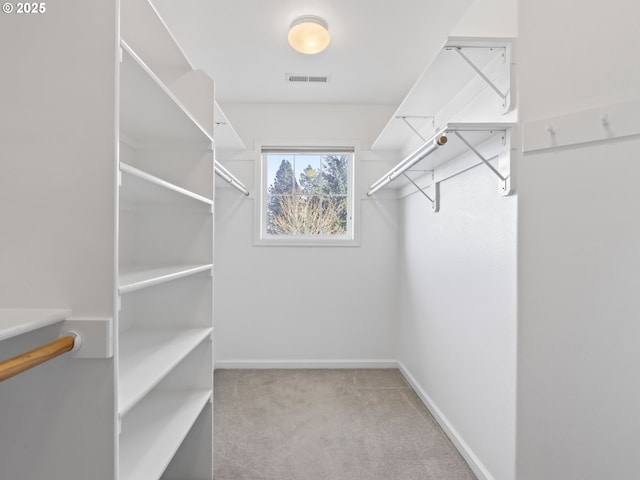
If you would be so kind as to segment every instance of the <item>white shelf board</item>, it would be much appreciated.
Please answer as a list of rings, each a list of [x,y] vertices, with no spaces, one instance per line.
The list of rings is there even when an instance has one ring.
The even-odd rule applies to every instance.
[[[144,63],[126,43],[121,42],[122,54],[120,92],[120,128],[129,137],[135,141],[146,142],[198,144],[210,147],[213,139],[166,86]]]
[[[491,138],[513,127],[514,123],[449,123],[438,129],[439,132],[444,130],[447,138],[447,143],[441,146],[421,160],[408,170],[407,173],[418,171],[424,173],[428,171],[434,171],[452,160],[457,158],[469,151],[468,147],[452,132],[459,131],[470,144],[475,147],[486,142]],[[405,185],[409,182],[400,176],[390,183],[387,188],[398,188]],[[393,169],[382,177],[385,178]]]
[[[145,396],[149,391],[206,338],[211,334],[213,328],[179,329],[167,329],[133,328],[123,333],[119,340],[120,357],[119,370],[119,398],[118,407],[119,413],[123,415]]]
[[[153,392],[133,410],[122,419],[123,425],[120,440],[120,457],[119,480],[155,480],[159,479],[212,395],[212,391],[204,391],[179,392],[157,391]]]
[[[63,309],[0,309],[0,341],[4,340],[48,326],[62,322],[71,315],[71,310]]]
[[[121,198],[126,201],[136,204],[158,204],[176,207],[190,207],[199,206],[204,207],[210,210],[213,204],[212,200],[183,188],[136,168],[121,162],[119,167],[122,174]]]
[[[510,123],[499,124],[499,123],[484,124],[480,123],[453,123],[445,125],[447,139],[447,143],[433,152],[417,164],[415,168],[419,170],[435,170],[445,164],[469,151],[468,147],[452,132],[459,131],[469,143],[474,147],[482,144],[494,136],[498,135],[512,127],[514,125]]]
[[[121,36],[128,44],[134,48],[151,68],[155,70],[172,70],[180,72],[184,72],[194,69],[168,27],[152,3],[147,0],[127,0],[121,2]]]
[[[214,110],[215,148],[219,150],[231,151],[240,150],[245,150],[246,147],[222,110],[221,106],[215,100],[214,105]]]
[[[184,277],[211,270],[213,264],[198,264],[176,265],[159,267],[141,266],[122,266],[120,269],[118,294],[125,294],[136,290],[171,281]]]
[[[419,137],[399,117],[411,117],[406,120],[426,138],[433,130],[433,126],[451,120],[451,118],[440,118],[445,106],[469,84],[477,78],[477,74],[453,51],[446,49],[455,46],[470,48],[472,52],[467,52],[479,68],[483,69],[495,59],[495,52],[490,48],[505,48],[512,39],[502,39],[450,37],[440,52],[426,68],[372,145],[372,150],[399,150]]]

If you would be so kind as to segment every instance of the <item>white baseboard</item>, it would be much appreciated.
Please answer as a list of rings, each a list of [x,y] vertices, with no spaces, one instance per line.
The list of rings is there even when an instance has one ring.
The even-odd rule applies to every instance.
[[[216,360],[214,369],[350,369],[354,368],[367,369],[381,369],[398,368],[398,360],[359,359],[355,360],[343,360]]]
[[[446,417],[420,385],[402,362],[398,361],[397,364],[400,371],[429,411],[450,439],[456,448],[466,461],[479,480],[496,480],[482,463],[462,437],[451,424]]]

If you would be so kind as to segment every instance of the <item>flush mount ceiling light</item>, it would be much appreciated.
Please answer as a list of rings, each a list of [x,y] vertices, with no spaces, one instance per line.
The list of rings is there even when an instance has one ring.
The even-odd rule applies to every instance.
[[[306,54],[315,54],[321,52],[328,46],[330,39],[327,22],[322,18],[315,16],[308,15],[296,18],[291,25],[288,36],[288,41],[292,48],[301,53]]]

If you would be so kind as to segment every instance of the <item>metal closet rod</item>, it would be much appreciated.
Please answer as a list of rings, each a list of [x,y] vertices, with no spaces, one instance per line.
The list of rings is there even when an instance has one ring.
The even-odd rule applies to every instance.
[[[0,362],[0,382],[26,371],[72,350],[79,345],[79,337],[76,335],[64,335],[53,341],[38,347],[32,350],[11,358],[4,361]]]
[[[407,157],[372,185],[367,193],[367,197],[372,195],[405,172],[414,165],[430,154],[442,145],[446,144],[447,140],[446,133],[448,128],[443,128],[423,145]]]
[[[250,196],[250,193],[243,183],[239,180],[221,164],[216,160],[214,163],[214,173],[220,177],[232,186],[241,192],[246,196]]]

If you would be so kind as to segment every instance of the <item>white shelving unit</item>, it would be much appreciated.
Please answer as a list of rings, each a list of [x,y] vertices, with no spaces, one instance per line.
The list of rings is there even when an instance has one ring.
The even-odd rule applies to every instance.
[[[479,165],[485,165],[498,179],[498,194],[505,195],[511,194],[510,143],[510,130],[517,119],[517,111],[512,98],[511,71],[513,52],[511,39],[479,38],[456,38],[448,39],[437,58],[429,65],[373,144],[373,149],[397,151],[402,160],[373,184],[368,192],[370,196],[397,179],[392,185],[396,188],[418,190],[431,202],[433,211],[439,210],[439,182]]]
[[[120,91],[119,268],[118,293],[121,305],[118,326],[118,417],[121,423],[118,441],[119,480],[174,478],[187,479],[212,478],[212,408],[213,382],[212,325],[213,210],[215,162],[213,151],[213,83],[200,72],[194,71],[151,4],[143,0],[124,0],[122,6]],[[181,452],[170,472],[164,474],[182,444],[190,435],[195,436]],[[201,295],[196,301],[186,292],[186,279]],[[150,30],[148,35],[141,35],[140,23]]]
[[[192,427],[211,398],[211,391],[177,393],[155,392],[148,394],[142,403],[128,415],[127,425],[123,429],[121,442],[120,471],[119,479],[124,480],[130,480],[160,478]]]
[[[0,272],[0,342],[5,358],[24,352],[56,338],[62,328],[78,328],[83,335],[82,348],[5,381],[0,389],[0,430],[13,434],[0,436],[0,460],[3,478],[44,478],[74,480],[211,480],[213,476],[213,225],[216,173],[247,194],[242,183],[226,170],[217,170],[213,142],[216,116],[236,143],[235,133],[215,102],[213,81],[203,72],[193,68],[150,0],[117,0],[113,2],[65,1],[37,17],[8,16],[1,33],[16,42],[3,79],[2,103],[0,155],[3,161],[1,216],[3,220],[3,268]]]
[[[209,143],[213,141],[211,137],[174,94],[126,42],[122,39],[121,44],[122,51],[120,94],[121,105],[120,116],[120,125],[122,132],[131,137],[142,140],[150,140],[155,139],[164,143],[175,142],[192,142],[196,144]]]
[[[233,127],[220,105],[216,102],[214,110],[216,148],[227,151],[237,151],[246,149],[246,147]]]
[[[120,198],[122,202],[129,202],[133,204],[140,204],[157,205],[161,204],[165,206],[178,205],[182,208],[195,208],[199,206],[211,210],[214,202],[210,199],[187,190],[148,173],[130,166],[121,162],[119,167],[122,174],[122,178],[121,182],[127,186],[127,188],[122,188]]]
[[[512,90],[511,83],[513,56],[513,40],[506,38],[472,38],[450,37],[432,63],[428,65],[418,80],[380,133],[372,146],[373,150],[400,150],[404,155],[415,149],[421,142],[419,135],[426,139],[438,132],[446,123],[514,123],[517,118],[515,103],[511,97]],[[461,52],[502,92],[507,96],[503,100],[491,87],[457,52]]]
[[[202,265],[176,265],[160,267],[129,267],[123,266],[120,270],[120,285],[118,289],[119,294],[123,295],[141,289],[168,282],[184,277],[212,270],[212,264],[204,264]]]
[[[131,328],[120,335],[120,344],[119,408],[120,415],[124,415],[149,393],[162,379],[211,334],[212,328],[176,329]]]

